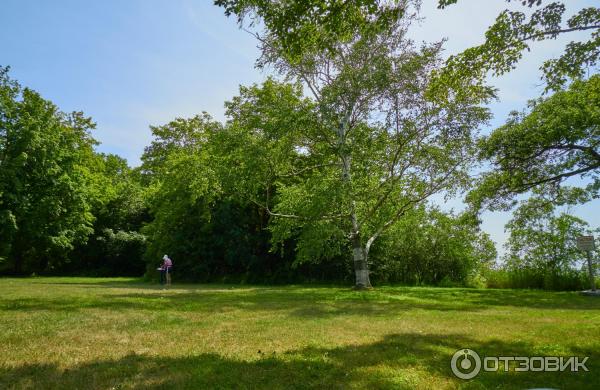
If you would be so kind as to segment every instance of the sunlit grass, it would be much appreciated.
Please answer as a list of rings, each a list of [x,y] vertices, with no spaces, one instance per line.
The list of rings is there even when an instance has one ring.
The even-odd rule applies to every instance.
[[[421,388],[425,389],[462,388],[468,389],[553,387],[598,389],[600,380],[600,299],[575,294],[534,291],[383,287],[368,292],[354,292],[347,288],[290,286],[276,287],[213,285],[175,285],[167,291],[135,279],[51,278],[0,279],[0,388],[100,388],[341,388]],[[537,373],[482,373],[470,382],[454,378],[449,365],[452,354],[459,348],[469,348],[488,356],[570,355],[587,356],[589,372]]]

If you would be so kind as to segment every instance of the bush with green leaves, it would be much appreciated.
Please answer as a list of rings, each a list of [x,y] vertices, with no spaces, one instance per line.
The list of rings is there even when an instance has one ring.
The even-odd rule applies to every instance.
[[[483,283],[481,274],[492,264],[496,257],[495,247],[488,235],[480,231],[477,222],[468,214],[455,215],[443,212],[435,208],[429,210],[421,208],[396,223],[374,249],[372,259],[373,279],[383,282],[416,285],[439,285],[448,286],[467,285],[480,288]]]
[[[595,233],[586,222],[563,211],[558,213],[555,203],[544,198],[534,196],[525,201],[516,209],[512,219],[506,226],[510,234],[509,238],[505,246],[507,250],[502,268],[501,275],[496,275],[495,279],[501,281],[491,285],[516,288],[536,288],[552,290],[577,290],[589,287],[585,253],[577,248],[576,241],[578,236]],[[597,250],[592,256],[597,257]]]

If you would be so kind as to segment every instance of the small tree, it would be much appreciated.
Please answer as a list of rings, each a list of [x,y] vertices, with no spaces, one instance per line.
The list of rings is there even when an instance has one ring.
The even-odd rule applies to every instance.
[[[510,234],[509,238],[505,246],[507,250],[505,261],[509,270],[514,273],[524,272],[528,275],[522,287],[536,287],[555,288],[562,284],[567,284],[561,278],[566,277],[585,262],[585,255],[576,247],[576,240],[578,236],[590,233],[589,226],[586,222],[565,212],[556,213],[554,204],[541,197],[533,197],[522,203],[516,210],[513,217],[506,226]],[[539,277],[540,281],[530,280],[535,277]]]

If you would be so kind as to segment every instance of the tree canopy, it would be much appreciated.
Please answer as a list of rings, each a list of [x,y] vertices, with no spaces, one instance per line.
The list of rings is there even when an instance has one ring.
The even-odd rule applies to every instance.
[[[69,114],[61,112],[56,106],[28,88],[23,88],[8,77],[8,68],[0,68],[0,229],[4,254],[13,263],[9,265],[18,273],[24,267],[24,263],[41,264],[44,269],[48,263],[60,262],[75,243],[85,241],[91,230],[93,219],[89,195],[93,178],[92,165],[94,140],[89,133],[95,125],[79,111]]]
[[[437,87],[459,89],[463,87],[462,80],[466,78],[477,78],[481,89],[488,73],[498,76],[513,70],[524,53],[531,50],[530,43],[550,39],[555,39],[559,36],[578,31],[591,31],[589,38],[570,42],[559,57],[550,59],[544,62],[540,70],[542,79],[546,85],[546,91],[556,91],[561,89],[571,80],[582,79],[596,70],[600,56],[600,7],[584,7],[565,20],[566,7],[564,2],[556,1],[545,4],[540,0],[527,0],[520,3],[534,9],[530,16],[521,11],[506,10],[500,13],[495,22],[485,33],[485,42],[449,58],[444,69],[438,74]],[[456,0],[442,0],[438,3],[441,8],[459,2]]]
[[[486,204],[492,207],[506,207],[514,204],[514,194],[523,193],[543,185],[546,190],[558,196],[558,192],[566,179],[573,177],[581,179],[577,184],[583,189],[574,193],[580,201],[597,198],[600,185],[600,76],[595,75],[584,81],[576,81],[566,90],[558,92],[551,96],[531,101],[526,112],[513,112],[505,125],[495,130],[480,142],[480,159],[492,162],[492,170],[484,174],[479,188],[471,194],[471,199],[478,207]]]

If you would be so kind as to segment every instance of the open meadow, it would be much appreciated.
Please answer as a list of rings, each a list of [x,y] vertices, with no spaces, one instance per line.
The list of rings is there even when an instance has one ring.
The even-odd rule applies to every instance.
[[[558,293],[527,290],[487,290],[447,288],[380,287],[363,293],[340,287],[205,285],[174,285],[169,291],[131,278],[30,278],[0,280],[0,388],[64,389],[231,388],[300,389],[304,388],[435,389],[456,388],[473,389],[546,387],[568,389],[597,389],[600,382],[600,299],[580,296],[576,293]],[[482,372],[472,380],[456,379],[450,368],[451,356],[459,348],[469,348],[484,356],[588,356],[587,372]]]

